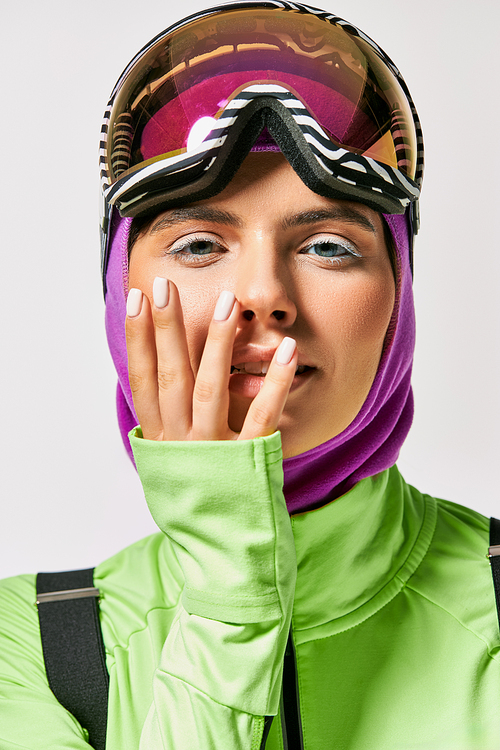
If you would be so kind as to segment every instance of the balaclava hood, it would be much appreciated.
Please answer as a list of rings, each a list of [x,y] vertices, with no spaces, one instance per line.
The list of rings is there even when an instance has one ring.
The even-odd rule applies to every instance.
[[[289,513],[297,513],[319,507],[345,493],[362,479],[389,468],[394,464],[411,425],[413,414],[413,398],[410,382],[415,339],[414,311],[410,262],[410,235],[408,215],[384,215],[393,239],[397,258],[395,305],[378,371],[365,402],[354,420],[341,434],[301,455],[284,460],[284,493]],[[128,241],[131,219],[123,219],[115,212],[111,232],[111,248],[107,271],[106,328],[109,346],[118,375],[117,400],[118,420],[123,441],[129,456],[134,461],[127,433],[138,424],[134,410],[128,375],[125,332],[126,300],[128,289]]]

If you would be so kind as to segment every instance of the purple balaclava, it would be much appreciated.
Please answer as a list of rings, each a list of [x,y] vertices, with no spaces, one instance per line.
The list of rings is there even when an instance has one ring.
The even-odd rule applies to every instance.
[[[385,219],[393,237],[397,258],[396,299],[384,349],[375,379],[363,406],[354,420],[341,434],[303,454],[284,460],[284,492],[289,512],[293,514],[319,507],[345,493],[359,481],[392,466],[395,462],[411,425],[413,414],[413,399],[410,381],[415,339],[415,327],[410,256],[410,233],[407,215],[385,215]],[[121,219],[115,211],[111,234],[111,248],[107,272],[106,327],[109,346],[118,375],[117,400],[118,421],[125,448],[133,461],[128,433],[138,422],[134,409],[128,377],[125,331],[126,301],[128,290],[128,236],[132,219]],[[261,150],[272,150],[269,146]]]

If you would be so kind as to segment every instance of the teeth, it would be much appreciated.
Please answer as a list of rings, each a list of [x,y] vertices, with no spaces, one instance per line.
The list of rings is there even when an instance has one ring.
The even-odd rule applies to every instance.
[[[270,363],[269,361],[262,361],[260,362],[251,362],[243,363],[237,366],[232,366],[231,371],[257,375],[265,375],[268,371]],[[302,365],[297,367],[296,374],[300,374],[306,371],[307,366]]]
[[[266,361],[262,361],[258,362],[251,362],[243,363],[237,366],[232,368],[232,371],[243,372],[256,375],[266,374],[268,370],[270,362]]]
[[[262,361],[260,362],[250,362],[244,363],[243,368],[247,373],[254,374],[261,374],[262,372]]]

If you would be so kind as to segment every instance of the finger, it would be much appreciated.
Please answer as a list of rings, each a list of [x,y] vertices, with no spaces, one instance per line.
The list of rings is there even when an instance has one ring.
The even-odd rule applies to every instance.
[[[190,361],[181,305],[177,288],[173,282],[157,277],[153,285],[153,303],[152,310],[157,359],[157,381],[159,408],[163,429],[163,440],[185,440],[191,431],[192,407],[192,398],[194,382]]]
[[[232,292],[223,291],[219,297],[210,326],[196,379],[193,395],[193,439],[202,440],[227,439],[232,434],[228,426],[229,392],[229,383],[233,346],[237,328],[239,306]]]
[[[298,358],[295,340],[286,336],[279,346],[274,355],[260,391],[251,404],[238,439],[252,439],[269,435],[276,431],[278,427],[278,423],[284,408],[296,370]]]
[[[157,378],[157,360],[154,330],[149,300],[139,289],[130,289],[127,301],[126,334],[126,339],[128,358],[128,372],[134,407],[145,438],[150,439],[162,439],[163,427],[159,408]]]

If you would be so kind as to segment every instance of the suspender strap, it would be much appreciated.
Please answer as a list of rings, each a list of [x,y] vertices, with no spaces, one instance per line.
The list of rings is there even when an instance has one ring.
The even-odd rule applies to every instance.
[[[498,618],[500,627],[500,520],[491,517],[490,522],[490,537],[489,558],[491,566],[494,585]]]
[[[44,659],[49,686],[58,700],[80,723],[88,731],[90,745],[96,750],[105,750],[109,677],[106,668],[104,646],[100,627],[98,607],[99,591],[93,585],[93,569],[56,573],[38,573],[37,578],[37,602]]]

